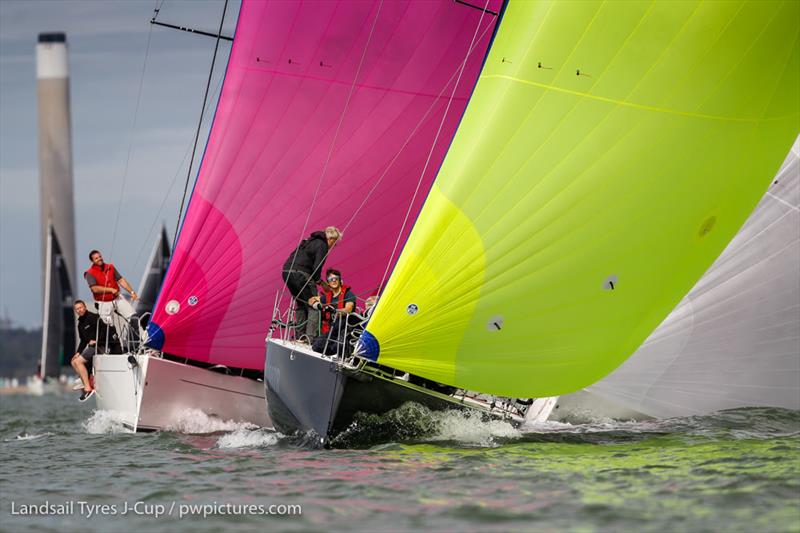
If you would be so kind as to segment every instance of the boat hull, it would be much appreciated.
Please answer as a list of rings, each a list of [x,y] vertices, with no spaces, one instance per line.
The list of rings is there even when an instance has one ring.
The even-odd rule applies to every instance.
[[[94,368],[97,408],[113,412],[127,429],[133,431],[145,431],[166,430],[177,428],[189,412],[200,411],[209,417],[224,421],[245,422],[264,427],[272,427],[266,408],[263,384],[259,381],[209,370],[149,355],[138,355],[138,367],[131,369],[127,360],[128,354],[94,356]]]
[[[299,432],[304,433],[313,432],[321,445],[326,445],[337,434],[349,427],[356,413],[383,414],[399,407],[408,402],[418,403],[434,411],[474,409],[497,418],[502,417],[448,395],[424,388],[399,378],[390,378],[367,372],[345,368],[303,346],[287,341],[269,339],[267,343],[265,374],[266,397],[270,416],[277,430],[287,434]]]

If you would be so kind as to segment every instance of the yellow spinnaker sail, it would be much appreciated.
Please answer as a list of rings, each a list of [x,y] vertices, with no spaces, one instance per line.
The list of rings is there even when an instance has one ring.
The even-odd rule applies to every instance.
[[[515,397],[558,395],[598,381],[628,357],[681,299],[724,248],[761,197],[800,128],[799,2],[556,2],[512,1],[507,7],[482,74],[453,143],[367,330],[377,341],[371,355],[380,363],[459,387]]]

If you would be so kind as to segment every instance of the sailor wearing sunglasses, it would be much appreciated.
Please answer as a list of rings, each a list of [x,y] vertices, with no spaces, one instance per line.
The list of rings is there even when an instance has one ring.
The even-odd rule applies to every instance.
[[[327,269],[326,274],[327,286],[320,296],[310,302],[313,307],[322,307],[321,335],[314,340],[314,350],[322,352],[325,348],[326,342],[329,337],[339,338],[339,329],[347,320],[336,320],[343,315],[348,315],[354,311],[356,304],[356,296],[350,288],[342,283],[341,273],[335,269]]]

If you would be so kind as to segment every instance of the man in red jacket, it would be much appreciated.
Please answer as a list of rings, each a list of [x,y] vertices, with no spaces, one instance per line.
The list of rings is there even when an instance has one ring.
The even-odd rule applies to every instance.
[[[127,323],[134,314],[134,310],[130,303],[121,296],[120,287],[124,288],[131,296],[132,301],[137,301],[138,296],[127,281],[116,269],[113,264],[105,264],[102,255],[98,250],[92,250],[89,255],[92,264],[84,274],[98,308],[100,319],[107,324],[112,324],[113,316],[115,312],[123,317]]]

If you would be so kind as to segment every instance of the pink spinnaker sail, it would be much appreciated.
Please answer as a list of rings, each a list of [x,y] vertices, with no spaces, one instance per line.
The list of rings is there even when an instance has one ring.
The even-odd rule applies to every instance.
[[[150,323],[150,344],[167,352],[196,360],[249,369],[263,369],[264,343],[277,293],[282,291],[281,266],[300,241],[312,232],[334,224],[345,232],[324,265],[341,270],[346,281],[360,297],[372,295],[396,260],[448,148],[476,82],[498,18],[499,0],[472,6],[450,1],[358,1],[280,2],[244,0],[224,83],[206,151],[168,273]],[[164,309],[171,300],[180,304],[172,315]]]

